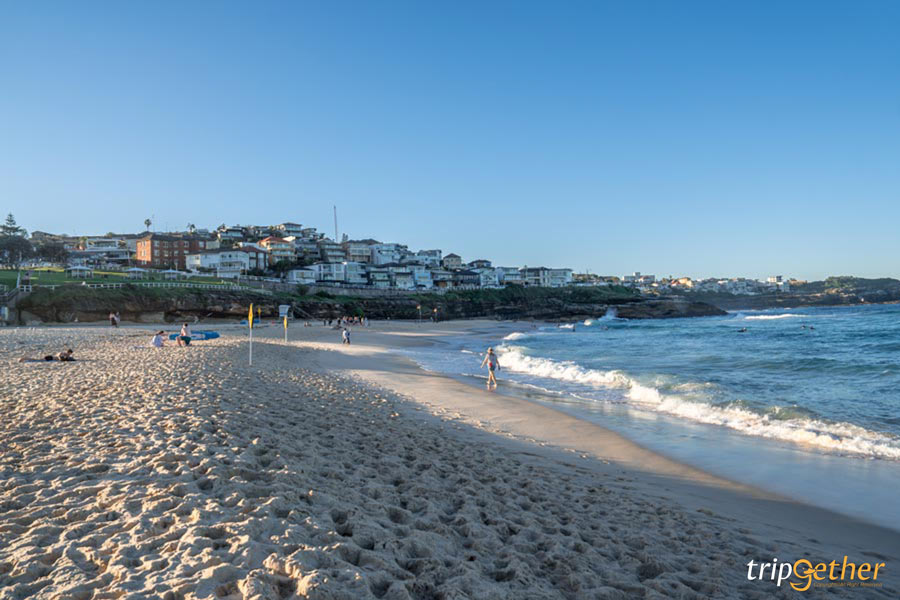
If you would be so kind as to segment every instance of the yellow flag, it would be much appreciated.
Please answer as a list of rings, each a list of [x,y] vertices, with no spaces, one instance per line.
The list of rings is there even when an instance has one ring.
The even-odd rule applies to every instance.
[[[288,326],[288,318],[286,314],[284,317],[284,329],[287,330]]]
[[[254,318],[253,311],[253,307],[252,303],[251,303],[249,311],[248,321],[249,323],[249,327],[252,328]]]

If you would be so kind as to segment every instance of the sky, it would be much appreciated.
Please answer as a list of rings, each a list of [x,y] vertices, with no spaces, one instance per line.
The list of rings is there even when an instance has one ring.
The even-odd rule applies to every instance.
[[[890,0],[831,2],[572,1],[384,2],[9,2],[0,4],[0,212],[11,212],[25,229],[74,234],[141,231],[147,217],[158,231],[237,224],[302,223],[333,235],[332,206],[338,206],[339,233],[458,253],[466,260],[489,258],[499,265],[564,267],[616,275],[638,271],[664,276],[791,276],[813,280],[836,274],[900,277],[900,35],[900,3]]]

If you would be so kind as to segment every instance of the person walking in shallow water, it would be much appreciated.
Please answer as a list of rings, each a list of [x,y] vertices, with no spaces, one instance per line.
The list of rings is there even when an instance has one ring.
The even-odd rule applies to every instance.
[[[495,389],[497,386],[497,382],[495,376],[495,370],[500,368],[499,362],[496,353],[494,353],[493,349],[489,347],[486,353],[483,361],[481,365],[482,368],[487,366],[489,372],[488,375],[487,387],[490,388],[492,384]]]

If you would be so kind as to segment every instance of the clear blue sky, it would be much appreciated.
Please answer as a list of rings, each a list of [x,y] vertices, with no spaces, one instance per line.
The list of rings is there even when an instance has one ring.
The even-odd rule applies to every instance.
[[[564,266],[617,275],[635,270],[662,275],[791,275],[816,279],[833,273],[900,277],[900,1],[830,2],[251,2],[6,2],[0,8],[0,209],[30,230],[91,234],[138,230],[154,214],[154,229],[295,221],[332,232],[332,204],[338,204],[341,233],[492,259],[498,264]]]

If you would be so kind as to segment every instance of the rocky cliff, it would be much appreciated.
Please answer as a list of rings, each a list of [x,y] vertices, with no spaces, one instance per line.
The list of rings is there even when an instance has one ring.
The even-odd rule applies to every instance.
[[[52,290],[39,289],[21,300],[17,306],[19,322],[85,322],[105,320],[110,312],[119,312],[124,320],[142,322],[169,322],[196,317],[200,319],[240,319],[245,317],[250,303],[260,308],[262,317],[276,317],[279,304],[290,304],[297,316],[316,319],[333,318],[346,315],[363,315],[375,319],[415,319],[421,314],[425,319],[435,314],[440,319],[483,318],[554,320],[573,320],[602,317],[611,307],[620,318],[636,319],[667,318],[721,315],[723,311],[709,304],[678,299],[644,299],[623,291],[544,290],[526,291],[485,290],[441,295],[421,295],[366,298],[347,296],[284,294],[271,295],[254,292],[126,287],[119,290],[105,290],[69,286]]]

